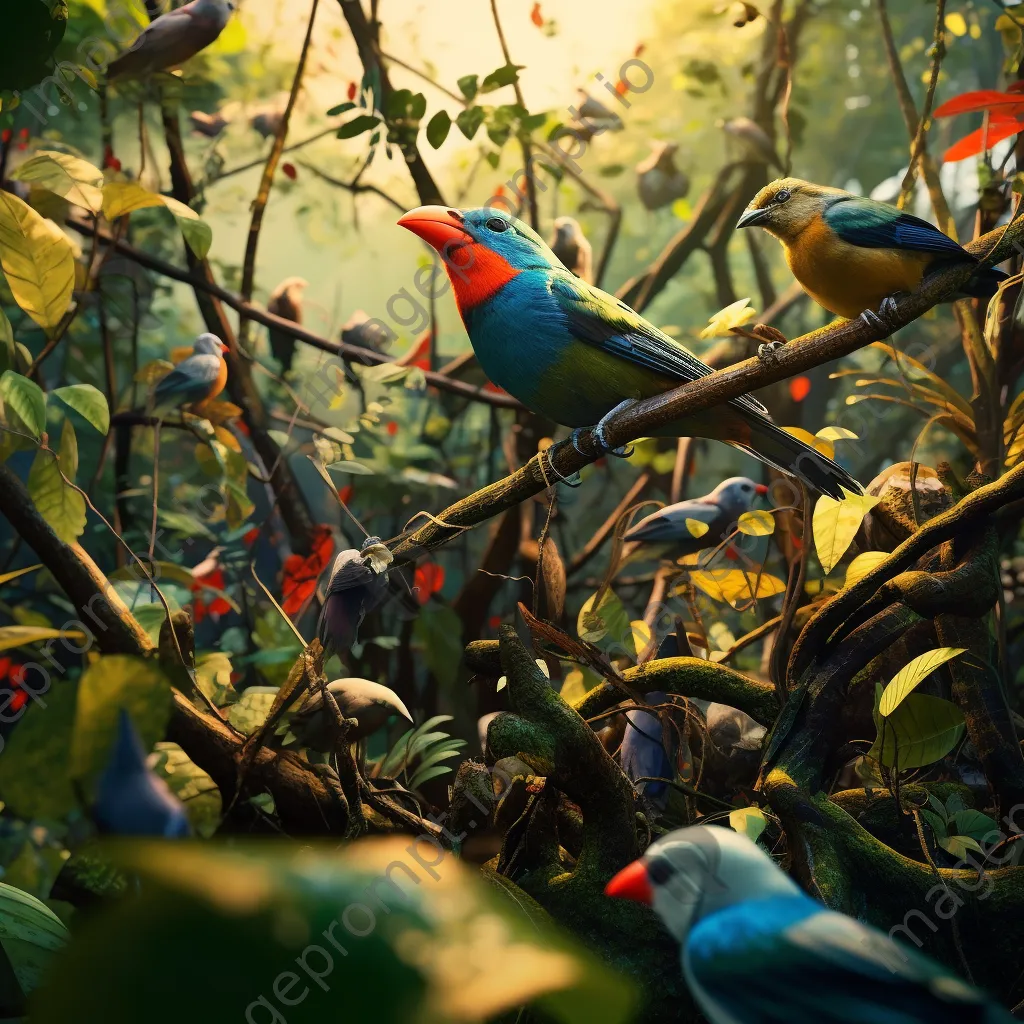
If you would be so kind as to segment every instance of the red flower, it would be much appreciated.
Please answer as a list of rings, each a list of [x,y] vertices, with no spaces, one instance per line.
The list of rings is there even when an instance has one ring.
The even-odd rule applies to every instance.
[[[491,630],[496,630],[502,623],[502,617],[499,615],[492,615],[488,621],[488,625]]]
[[[28,127],[23,127],[19,133],[20,137],[27,140],[30,136],[30,131]]]
[[[789,390],[793,401],[798,403],[803,401],[810,392],[812,387],[810,379],[806,376],[801,376],[793,378],[789,382]]]
[[[201,596],[205,590],[223,591],[225,587],[225,582],[223,570],[216,568],[210,572],[195,578],[191,589],[195,595],[193,602],[193,619],[197,625],[209,614],[220,616],[232,610],[231,604],[218,593],[208,604]]]
[[[297,177],[297,168],[291,163],[285,162],[281,168],[285,176],[294,181]]]
[[[119,172],[122,168],[121,162],[114,156],[111,146],[107,145],[104,150],[103,167],[112,169]]]
[[[418,602],[422,605],[426,604],[432,595],[438,592],[444,587],[445,573],[443,566],[433,563],[426,563],[416,568],[414,576],[414,588]]]
[[[538,27],[543,27],[544,21],[541,11],[541,4],[538,2],[533,5],[530,17],[533,24]]]
[[[0,680],[7,680],[10,688],[14,693],[10,698],[9,707],[15,712],[20,711],[28,701],[28,695],[22,688],[24,680],[24,667],[13,663],[10,658],[0,658]]]
[[[386,431],[390,436],[394,436],[398,433],[399,429],[399,424],[395,421],[391,421],[387,424]]]
[[[0,141],[5,144],[9,143],[13,135],[12,129],[6,128],[0,134]]]
[[[355,100],[358,89],[356,81],[351,81],[347,89],[347,98],[350,102]]]
[[[351,500],[354,494],[354,488],[352,484],[347,484],[338,489],[338,496],[341,502],[347,505]]]
[[[285,559],[282,587],[282,608],[290,617],[298,614],[306,602],[315,592],[318,578],[330,562],[334,549],[334,541],[329,526],[319,524],[315,529],[311,546],[311,554],[307,557],[295,554],[290,555]]]
[[[247,437],[250,436],[250,431],[246,423],[241,419],[237,419],[232,422],[232,427],[239,433]]]
[[[259,535],[260,531],[259,527],[254,527],[245,533],[242,538],[243,542],[246,546],[250,546],[255,543]]]

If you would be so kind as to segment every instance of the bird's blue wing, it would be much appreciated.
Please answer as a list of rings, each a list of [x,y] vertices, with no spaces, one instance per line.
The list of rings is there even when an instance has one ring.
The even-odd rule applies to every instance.
[[[721,508],[698,499],[693,499],[668,506],[646,517],[632,527],[625,535],[625,540],[653,542],[695,539],[695,535],[689,532],[685,524],[686,519],[692,519],[710,526],[721,513]]]
[[[157,383],[154,394],[156,405],[179,404],[186,404],[203,400],[209,393],[220,372],[220,360],[216,355],[191,355]]]
[[[680,382],[689,382],[712,374],[712,370],[683,346],[664,334],[624,303],[613,296],[564,272],[553,272],[549,279],[549,287],[566,319],[570,332],[579,340],[596,346],[611,354]],[[767,416],[767,408],[747,394],[734,400],[735,404],[745,407],[751,411]]]
[[[689,933],[683,962],[690,986],[729,1019],[772,1024],[1012,1024],[1007,1011],[924,955],[849,917],[828,910],[806,897],[782,897],[747,901],[706,917]]]
[[[824,214],[824,221],[841,239],[853,245],[869,248],[891,248],[927,252],[973,262],[975,258],[965,251],[958,243],[931,224],[886,204],[863,198],[856,197],[838,201],[829,207]]]

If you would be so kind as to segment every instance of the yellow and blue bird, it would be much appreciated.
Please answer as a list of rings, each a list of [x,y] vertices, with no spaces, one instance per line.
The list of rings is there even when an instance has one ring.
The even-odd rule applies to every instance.
[[[781,240],[790,270],[808,295],[830,312],[849,319],[863,319],[873,326],[886,326],[895,304],[894,295],[914,291],[927,273],[950,264],[975,263],[979,260],[936,227],[897,208],[835,188],[820,186],[789,176],[775,181],[761,189],[737,222],[738,229],[757,225]],[[1007,276],[997,269],[982,267],[963,287],[961,297],[989,298]]]
[[[204,333],[197,338],[193,348],[193,354],[180,363],[169,373],[158,381],[153,393],[153,414],[161,418],[169,411],[188,405],[194,415],[203,415],[208,404],[214,400],[223,390],[227,381],[228,369],[223,354],[229,349],[216,335]]]
[[[712,373],[707,365],[620,300],[573,275],[531,228],[505,212],[490,208],[459,210],[427,205],[407,213],[398,221],[440,252],[453,285],[456,302],[481,367],[492,382],[508,391],[529,409],[564,426],[576,428],[597,424],[596,437],[606,453],[605,428],[611,415],[632,404]],[[813,489],[841,499],[843,487],[858,493],[861,487],[846,471],[773,423],[764,405],[745,395],[673,423],[659,432],[665,436],[696,436],[722,440],[799,479]]]

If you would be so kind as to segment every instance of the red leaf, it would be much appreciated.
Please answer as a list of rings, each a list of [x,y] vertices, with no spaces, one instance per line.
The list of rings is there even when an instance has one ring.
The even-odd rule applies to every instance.
[[[27,140],[30,136],[30,129],[24,126],[19,133],[21,139]]]
[[[246,546],[250,546],[255,543],[259,535],[260,531],[259,527],[254,527],[245,533],[242,538],[243,542]]]
[[[1005,110],[1005,108],[1020,108],[1024,102],[1019,94],[1008,93],[995,90],[975,90],[960,95],[945,102],[935,109],[933,116],[939,118],[954,116],[959,114],[989,110]]]
[[[399,429],[399,424],[395,421],[390,421],[387,425],[386,430],[389,436],[394,436],[398,433]]]
[[[426,563],[417,567],[414,576],[414,587],[417,599],[421,605],[425,605],[432,595],[440,591],[444,584],[445,576],[444,567],[434,563]]]
[[[3,656],[0,660],[0,680],[7,678],[7,676],[12,664],[11,659]]]
[[[347,484],[338,489],[338,496],[341,501],[347,505],[352,499],[354,492],[354,488],[352,484]]]
[[[530,17],[533,24],[538,27],[543,27],[544,23],[544,19],[541,10],[541,4],[538,2],[533,5]]]
[[[491,630],[496,630],[501,625],[503,620],[500,615],[492,615],[488,621],[488,625]]]
[[[431,333],[428,329],[414,344],[414,348],[405,358],[406,364],[426,371],[430,369],[429,358],[429,354],[431,339]]]
[[[324,525],[319,525],[315,528],[311,542],[311,554],[307,557],[295,554],[289,555],[284,562],[282,589],[282,607],[289,616],[295,616],[315,591],[318,578],[329,563],[334,550],[334,543],[330,528]]]
[[[293,164],[286,162],[281,167],[283,173],[291,180],[296,180],[297,176],[297,170]]]
[[[735,562],[740,560],[740,554],[734,546],[730,544],[725,548],[724,555],[727,560]]]
[[[107,145],[104,150],[103,167],[112,169],[116,171],[120,171],[122,166],[120,161],[114,156],[111,146]]]
[[[793,401],[798,403],[803,401],[810,392],[812,387],[810,379],[806,376],[800,376],[789,380],[789,391]]]
[[[356,81],[351,81],[347,89],[347,99],[351,102],[355,100],[358,89]]]
[[[0,134],[0,141],[5,144],[9,143],[13,135],[12,129],[6,128]]]
[[[968,134],[946,150],[942,159],[943,163],[960,161],[980,154],[986,149],[990,149],[999,142],[1024,131],[1024,122],[1015,118],[997,119],[993,116],[990,120],[987,132],[982,128]]]

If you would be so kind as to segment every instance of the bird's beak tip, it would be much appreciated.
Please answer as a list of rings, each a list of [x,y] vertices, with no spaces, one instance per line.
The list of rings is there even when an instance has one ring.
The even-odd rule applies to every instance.
[[[471,240],[462,223],[448,208],[436,205],[419,207],[408,212],[398,219],[397,224],[411,231],[439,251],[444,251],[445,247],[454,242]]]
[[[736,224],[736,228],[740,229],[761,224],[768,218],[768,212],[767,208],[748,208],[740,217]]]
[[[642,860],[636,860],[628,865],[616,874],[605,886],[604,894],[611,897],[627,899],[647,905],[651,905],[653,898],[653,891],[648,873]]]
[[[756,494],[760,496],[765,496],[769,493],[769,489],[767,485],[761,484],[755,484],[755,490]]]

